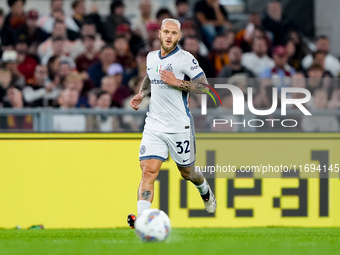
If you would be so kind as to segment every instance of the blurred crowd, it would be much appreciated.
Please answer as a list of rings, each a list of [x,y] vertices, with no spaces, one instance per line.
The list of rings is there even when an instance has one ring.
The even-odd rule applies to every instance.
[[[276,1],[269,2],[264,13],[251,13],[247,24],[242,30],[236,31],[229,20],[227,10],[216,0],[198,0],[193,3],[186,0],[173,0],[176,7],[174,13],[167,8],[153,9],[149,0],[140,0],[139,5],[139,15],[131,19],[126,18],[124,1],[113,0],[109,7],[111,13],[107,16],[99,15],[97,5],[93,1],[90,10],[86,10],[84,0],[65,1],[61,0],[50,0],[50,13],[39,13],[39,8],[26,10],[24,0],[7,0],[11,12],[7,13],[0,9],[0,53],[2,53],[0,71],[0,108],[51,107],[64,109],[73,108],[83,108],[106,109],[115,107],[130,109],[129,102],[133,95],[137,93],[146,74],[146,57],[148,52],[161,49],[158,34],[162,20],[166,18],[176,18],[181,22],[182,38],[179,46],[194,55],[208,78],[218,78],[240,87],[245,92],[247,87],[253,87],[255,91],[253,101],[255,109],[268,109],[272,106],[271,94],[273,86],[279,88],[289,86],[306,88],[311,91],[313,99],[306,107],[313,109],[338,109],[340,105],[340,90],[334,78],[339,77],[340,65],[339,59],[330,54],[330,39],[325,35],[318,36],[315,40],[316,51],[311,51],[304,42],[302,32],[298,25],[284,15],[281,4]],[[129,116],[105,116],[59,115],[54,117],[53,125],[54,131],[90,131],[117,132],[126,130],[139,131],[145,120]],[[32,117],[1,116],[0,121],[0,129],[32,129]],[[229,93],[222,97],[223,108],[232,108],[232,98]],[[199,97],[193,96],[190,102],[192,107],[200,107]],[[65,4],[71,4],[73,12],[70,16],[63,11]],[[312,123],[302,125],[308,131],[322,131],[322,128],[311,129]],[[147,97],[139,108],[147,110],[148,104]],[[298,98],[300,94],[290,96]]]

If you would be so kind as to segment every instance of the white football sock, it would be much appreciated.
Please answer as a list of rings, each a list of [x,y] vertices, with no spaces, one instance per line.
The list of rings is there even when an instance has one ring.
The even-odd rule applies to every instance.
[[[139,200],[137,203],[137,210],[139,216],[143,211],[151,208],[151,202],[144,200]]]
[[[201,185],[197,186],[195,184],[195,186],[201,195],[204,195],[208,193],[209,188],[205,179],[204,179],[203,183]]]

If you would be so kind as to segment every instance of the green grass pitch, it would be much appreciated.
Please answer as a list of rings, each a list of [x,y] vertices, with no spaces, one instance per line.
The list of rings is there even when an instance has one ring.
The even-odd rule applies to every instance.
[[[0,255],[39,254],[49,255],[60,254],[98,254],[102,255],[109,254],[159,254],[163,255],[170,254],[239,254],[249,254],[274,255],[283,254],[287,255],[298,254],[308,255],[315,254],[340,254],[340,228],[298,228],[273,227],[269,228],[228,228],[212,229],[206,228],[174,229],[165,243],[142,243],[135,235],[134,231],[130,229],[98,229],[82,230],[76,229],[54,230],[6,230],[0,229]]]

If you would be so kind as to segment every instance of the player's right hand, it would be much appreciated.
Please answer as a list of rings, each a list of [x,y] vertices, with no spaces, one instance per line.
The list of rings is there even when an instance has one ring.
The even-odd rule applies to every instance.
[[[139,105],[142,101],[143,99],[142,95],[138,94],[137,94],[131,99],[130,104],[130,105],[134,110],[138,110],[139,108],[138,104]]]

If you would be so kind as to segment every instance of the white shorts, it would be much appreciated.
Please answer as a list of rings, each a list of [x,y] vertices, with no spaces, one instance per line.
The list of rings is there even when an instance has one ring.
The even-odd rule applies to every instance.
[[[143,133],[143,137],[141,143],[139,154],[139,160],[154,159],[158,159],[164,162],[168,157],[169,151],[171,157],[176,163],[179,167],[180,166],[184,167],[192,165],[195,161],[195,153],[196,149],[195,142],[195,138],[191,132],[179,133],[167,133],[145,129]]]

